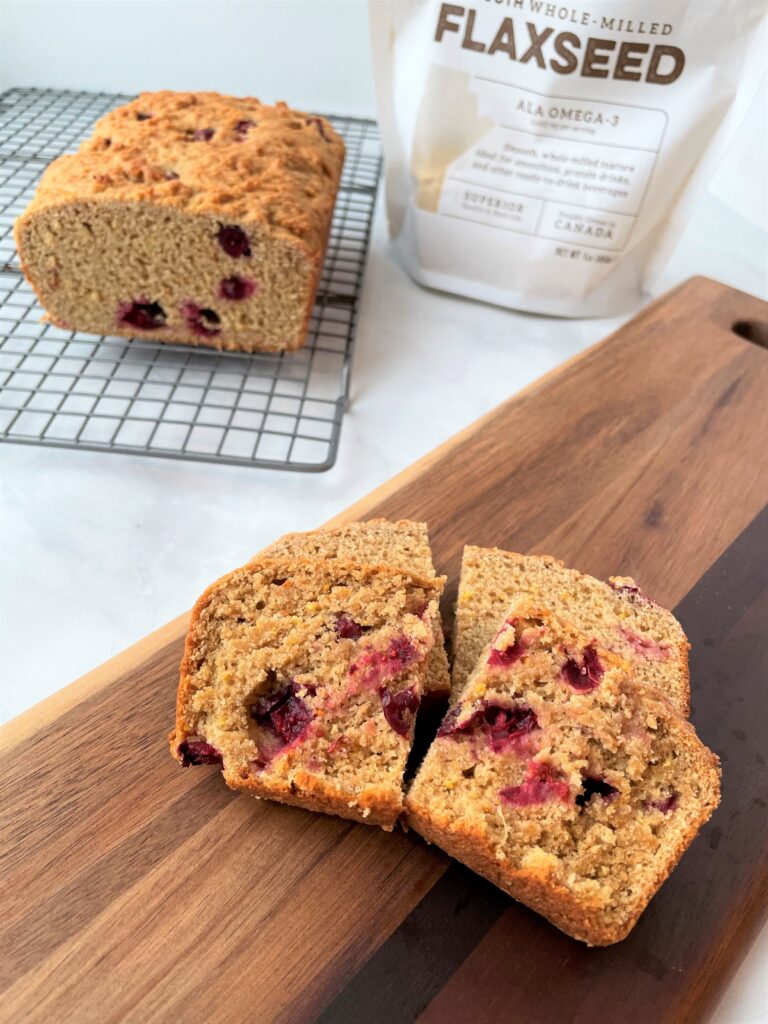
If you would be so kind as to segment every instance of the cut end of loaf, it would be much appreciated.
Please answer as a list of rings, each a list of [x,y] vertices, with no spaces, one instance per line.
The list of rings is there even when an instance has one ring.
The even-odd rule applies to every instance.
[[[242,351],[295,349],[303,344],[326,246],[344,158],[344,142],[325,119],[290,109],[284,102],[269,106],[253,98],[236,98],[213,93],[161,92],[144,94],[101,118],[77,153],[59,157],[46,170],[29,207],[16,224],[16,239],[22,266],[52,320],[66,328]]]
[[[317,280],[317,263],[292,241],[274,237],[260,225],[228,224],[211,216],[195,215],[149,203],[133,204],[93,201],[71,202],[31,212],[17,224],[17,244],[25,272],[52,321],[65,328],[97,334],[144,338],[155,341],[242,351],[298,349],[304,342]]]
[[[433,621],[443,581],[395,570],[338,560],[283,558],[260,558],[212,585],[195,606],[181,667],[176,727],[171,737],[171,754],[184,765],[219,764],[230,787],[255,795],[392,829],[403,809],[403,778],[422,690],[425,661],[434,643]]]

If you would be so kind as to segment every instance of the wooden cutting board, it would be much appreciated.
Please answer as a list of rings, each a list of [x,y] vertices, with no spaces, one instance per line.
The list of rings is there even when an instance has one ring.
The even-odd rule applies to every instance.
[[[646,310],[625,328],[506,403],[339,518],[412,517],[429,521],[438,568],[449,575],[448,616],[464,542],[552,553],[593,574],[632,574],[650,594],[677,610],[692,642],[693,718],[701,735],[723,758],[723,803],[625,943],[589,951],[413,835],[382,831],[236,795],[225,788],[215,768],[179,769],[167,752],[185,615],[7,726],[3,732],[2,913],[0,917],[0,1018],[16,1022],[183,1021],[187,1024],[246,1021],[465,1024],[594,1022],[637,1024],[702,1020],[741,958],[768,904],[768,723],[767,706],[768,398],[768,304],[710,281],[696,278]]]

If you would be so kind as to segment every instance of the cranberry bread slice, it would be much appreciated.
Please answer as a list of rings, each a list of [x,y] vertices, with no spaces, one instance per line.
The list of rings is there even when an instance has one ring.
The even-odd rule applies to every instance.
[[[657,690],[637,682],[629,665],[550,613],[523,606],[509,614],[440,729],[407,796],[407,820],[415,830],[571,935],[591,945],[606,945],[624,938],[719,801],[719,760],[698,739],[692,727]]]
[[[274,557],[280,556],[338,558],[364,563],[385,564],[431,577],[436,576],[426,523],[404,520],[393,522],[381,518],[363,522],[355,522],[303,533],[292,533],[285,535],[262,551],[261,556]],[[445,649],[441,618],[438,613],[434,621],[435,643],[427,658],[424,682],[424,698],[437,701],[447,699],[450,693],[450,673]]]
[[[16,223],[15,237],[23,269],[53,323],[68,329],[243,351],[296,349],[304,343],[323,260],[344,157],[344,143],[327,120],[289,109],[283,102],[271,107],[251,98],[235,98],[212,93],[163,92],[147,93],[100,119],[77,153],[58,158],[46,170],[29,207]]]
[[[175,731],[170,735],[171,752],[183,764],[220,763],[228,786],[238,790],[392,829],[403,808],[402,778],[412,740],[414,719],[421,695],[425,660],[435,641],[432,622],[444,581],[383,567],[365,566],[339,560],[262,558],[232,572],[209,587],[194,607],[181,666]]]
[[[495,549],[468,546],[464,548],[456,612],[454,643],[453,694],[458,693],[466,682],[483,650],[492,638],[506,610],[518,600],[529,600],[560,615],[597,640],[602,647],[617,654],[633,665],[638,679],[659,689],[681,713],[687,716],[690,706],[690,685],[688,665],[689,644],[681,626],[674,616],[642,593],[634,580],[628,577],[612,577],[608,583],[569,568],[550,556],[527,555]]]

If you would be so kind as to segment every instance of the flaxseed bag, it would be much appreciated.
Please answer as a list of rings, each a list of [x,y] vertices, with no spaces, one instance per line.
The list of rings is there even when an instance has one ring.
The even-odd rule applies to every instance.
[[[765,16],[764,0],[620,0],[559,4],[533,0],[475,0],[462,4],[428,0],[369,0],[374,65],[385,157],[388,216],[398,258],[417,281],[429,286],[518,309],[565,316],[609,315],[631,309],[681,229],[694,196],[707,181],[755,90],[762,69],[757,30]]]

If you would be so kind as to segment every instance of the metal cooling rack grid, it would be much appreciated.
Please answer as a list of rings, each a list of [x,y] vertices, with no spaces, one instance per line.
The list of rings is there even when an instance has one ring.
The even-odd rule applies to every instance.
[[[334,464],[347,396],[357,310],[381,165],[380,145],[374,121],[333,116],[329,118],[346,141],[347,154],[323,272],[305,348],[281,355],[235,353],[73,333],[38,321],[43,312],[19,268],[12,237],[13,220],[24,210],[47,163],[61,153],[74,150],[98,117],[131,97],[43,90],[13,90],[0,96],[0,441],[308,471],[324,470]]]

